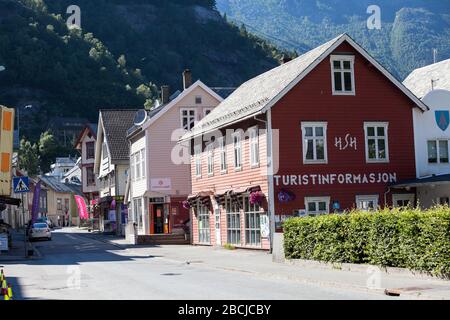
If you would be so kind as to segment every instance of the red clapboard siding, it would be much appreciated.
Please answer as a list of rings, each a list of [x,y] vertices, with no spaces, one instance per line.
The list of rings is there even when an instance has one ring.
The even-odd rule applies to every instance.
[[[332,96],[330,57],[326,58],[306,77],[272,108],[272,127],[280,130],[280,168],[278,175],[359,173],[396,172],[398,180],[414,178],[416,173],[415,166],[412,111],[414,103],[408,98],[380,72],[348,44],[344,43],[332,53],[355,54],[355,76],[356,96]],[[352,208],[355,204],[355,195],[379,194],[379,205],[384,205],[384,193],[388,190],[386,185],[311,185],[305,186],[293,186],[285,187],[296,194],[296,201],[286,204],[281,204],[275,200],[276,214],[292,214],[294,209],[305,209],[304,196],[331,196],[331,201],[339,200],[342,208]],[[319,121],[328,122],[327,136],[328,164],[314,165],[303,165],[301,121]],[[366,164],[365,152],[364,121],[378,121],[389,122],[388,137],[390,162],[385,164]],[[347,133],[357,138],[357,150],[351,149],[340,151],[335,147],[335,136],[344,138]],[[275,198],[282,186],[275,186]],[[387,198],[390,204],[390,193]]]

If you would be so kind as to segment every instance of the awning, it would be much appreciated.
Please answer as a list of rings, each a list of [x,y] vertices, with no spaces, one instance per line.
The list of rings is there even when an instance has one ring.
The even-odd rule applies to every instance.
[[[187,202],[188,202],[191,207],[195,206],[195,205],[199,200],[202,205],[206,206],[210,205],[211,201],[210,196],[214,194],[213,191],[204,191],[197,193],[198,194],[188,196]]]
[[[113,197],[111,196],[105,196],[107,197],[103,197],[99,199],[98,198],[97,204],[100,205],[105,203],[109,203],[109,204],[113,201]]]
[[[428,186],[431,187],[441,185],[450,185],[450,174],[446,174],[444,175],[435,175],[427,177],[413,179],[401,181],[397,183],[390,185],[391,188],[405,188],[424,187]]]
[[[13,198],[4,196],[0,196],[0,203],[11,205],[20,206],[21,202],[21,200],[16,198]]]
[[[260,185],[250,185],[252,186],[239,187],[234,189],[222,190],[221,192],[217,192],[215,197],[218,204],[224,206],[226,197],[230,197],[233,202],[235,202],[242,208],[243,205],[240,196],[244,194],[249,194],[255,192],[261,191],[261,189]]]

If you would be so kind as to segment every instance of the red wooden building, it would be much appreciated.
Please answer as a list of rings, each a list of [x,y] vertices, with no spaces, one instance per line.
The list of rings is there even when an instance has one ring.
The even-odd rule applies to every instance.
[[[424,111],[428,108],[346,34],[344,34],[297,58],[246,82],[183,137],[182,141],[192,141],[192,194],[189,198],[193,225],[194,244],[216,245],[230,243],[238,247],[269,249],[271,236],[286,218],[294,216],[325,214],[358,208],[366,210],[392,205],[392,197],[402,198],[401,190],[394,195],[389,186],[399,180],[414,178],[416,173],[415,162],[412,108]]]

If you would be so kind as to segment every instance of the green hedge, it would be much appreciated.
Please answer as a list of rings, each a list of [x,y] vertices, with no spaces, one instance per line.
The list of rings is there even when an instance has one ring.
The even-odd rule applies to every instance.
[[[287,220],[284,224],[284,246],[286,257],[290,259],[298,259],[317,260],[325,262],[371,264],[386,267],[400,267],[446,277],[450,277],[450,208],[441,206],[425,211],[419,209],[403,210],[386,210],[375,212],[354,212],[337,215],[333,214],[316,217],[296,218]]]

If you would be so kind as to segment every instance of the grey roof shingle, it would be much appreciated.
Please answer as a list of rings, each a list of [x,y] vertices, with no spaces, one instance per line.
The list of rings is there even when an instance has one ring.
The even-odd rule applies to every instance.
[[[100,110],[100,116],[102,120],[105,136],[112,161],[129,160],[129,145],[126,138],[128,129],[134,125],[134,118],[138,109],[115,109],[113,110]]]
[[[200,121],[194,128],[193,131],[187,133],[182,139],[195,134],[216,129],[226,124],[257,112],[261,110],[273,99],[280,93],[317,59],[340,39],[344,35],[339,36],[304,54],[293,60],[268,71],[246,82],[239,87],[207,116]]]
[[[413,71],[403,82],[405,86],[419,98],[423,98],[426,94],[432,90],[432,79],[434,84],[434,89],[443,89],[450,90],[450,59],[448,59],[443,61],[420,68]]]
[[[68,183],[62,183],[58,177],[50,176],[41,176],[40,179],[46,186],[59,193],[73,193],[77,195],[83,195],[81,189],[81,185],[72,184]]]
[[[183,141],[202,134],[213,131],[231,124],[253,116],[261,112],[264,112],[275,103],[277,98],[281,97],[292,86],[299,82],[318,63],[335,48],[340,44],[346,41],[374,65],[401,90],[421,109],[425,111],[428,107],[413,94],[401,83],[396,79],[347,34],[341,34],[335,38],[306,53],[291,61],[281,65],[245,82],[226,99],[221,103],[207,116],[197,123],[192,130],[186,133],[179,141]]]

